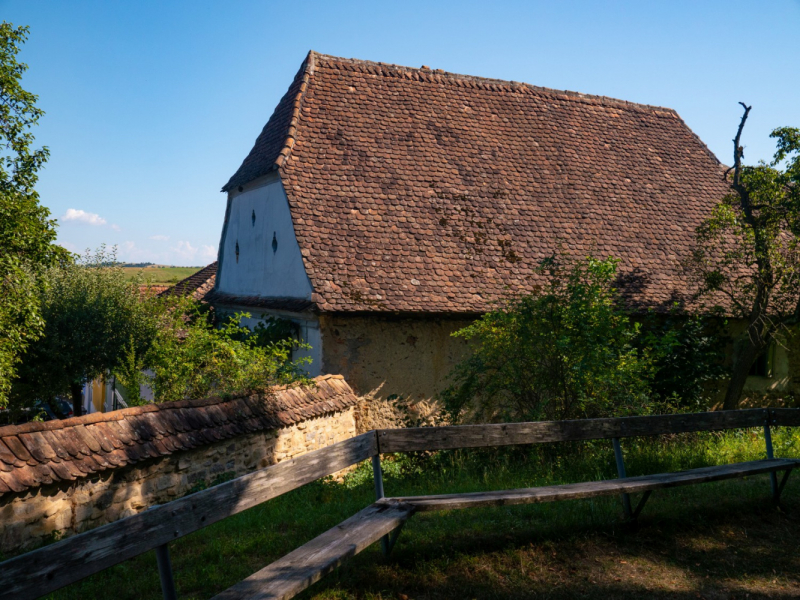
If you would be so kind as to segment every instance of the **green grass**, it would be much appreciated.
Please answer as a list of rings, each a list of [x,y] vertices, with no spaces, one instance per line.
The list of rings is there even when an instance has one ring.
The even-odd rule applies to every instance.
[[[783,493],[788,516],[771,505],[768,475],[654,492],[635,529],[622,521],[619,498],[613,497],[544,504],[418,514],[406,526],[390,559],[383,558],[375,544],[302,595],[316,600],[438,598],[686,597],[767,597],[800,595],[800,521],[800,476],[794,474]],[[362,464],[340,484],[330,481],[312,483],[170,544],[176,581],[180,598],[209,598],[347,518],[374,500],[370,465]],[[386,495],[411,495],[505,489],[616,477],[610,440],[497,451],[451,451],[425,457],[398,457],[384,460]],[[623,440],[629,476],[764,458],[763,435],[755,430],[717,434],[687,434],[659,440]],[[161,598],[154,553],[149,552],[59,591],[51,598]],[[785,429],[773,432],[776,456],[800,457],[800,431]]]
[[[150,266],[152,267],[123,267],[123,269],[130,279],[141,276],[144,281],[157,285],[162,285],[173,284],[195,273],[203,267]]]

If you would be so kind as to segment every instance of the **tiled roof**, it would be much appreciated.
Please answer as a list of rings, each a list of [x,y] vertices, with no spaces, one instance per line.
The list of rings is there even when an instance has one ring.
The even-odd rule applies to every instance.
[[[209,292],[213,289],[216,279],[217,265],[217,261],[215,261],[169,288],[161,292],[159,295],[172,295],[174,294],[187,295],[191,294],[195,300],[202,301]]]
[[[68,419],[0,427],[0,495],[11,492],[23,492],[28,489],[62,480],[76,480],[104,470],[117,468],[146,459],[156,458],[250,432],[288,426],[310,418],[345,409],[355,404],[356,399],[351,389],[340,375],[329,375],[316,378],[314,387],[279,387],[271,395],[250,395],[227,400],[216,398],[147,405],[106,413],[96,413]]]
[[[319,55],[311,52],[242,165],[223,190],[232,190],[277,168],[287,193],[297,238],[314,292],[312,300],[321,311],[481,312],[506,291],[530,290],[535,283],[534,269],[543,258],[557,252],[620,258],[623,292],[633,305],[663,306],[684,294],[680,263],[690,250],[695,228],[727,190],[721,164],[673,110],[517,83]]]

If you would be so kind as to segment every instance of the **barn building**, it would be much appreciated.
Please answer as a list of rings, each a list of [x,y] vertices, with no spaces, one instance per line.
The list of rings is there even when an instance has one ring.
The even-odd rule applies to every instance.
[[[254,321],[274,315],[293,319],[312,348],[312,373],[341,373],[360,395],[428,399],[444,386],[449,369],[468,351],[464,342],[449,335],[487,310],[505,293],[529,290],[536,284],[535,266],[555,252],[619,258],[621,292],[633,309],[664,309],[687,296],[679,262],[691,249],[695,228],[726,192],[721,163],[673,110],[608,98],[433,70],[339,58],[310,52],[246,158],[224,187],[227,203],[214,288],[207,298],[221,311],[249,310]],[[771,376],[752,385],[784,391],[790,385],[788,357],[779,349]]]

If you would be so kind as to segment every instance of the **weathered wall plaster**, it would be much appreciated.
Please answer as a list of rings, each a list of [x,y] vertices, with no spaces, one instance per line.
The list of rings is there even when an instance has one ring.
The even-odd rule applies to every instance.
[[[428,402],[447,385],[447,376],[456,364],[468,354],[469,346],[462,338],[453,338],[451,334],[469,324],[470,320],[463,319],[453,320],[434,317],[426,318],[391,318],[376,316],[323,315],[319,316],[322,339],[322,372],[341,372],[357,395],[368,398],[359,408],[359,431],[380,427],[397,425],[397,416],[392,409],[393,400],[401,399],[411,403]]]

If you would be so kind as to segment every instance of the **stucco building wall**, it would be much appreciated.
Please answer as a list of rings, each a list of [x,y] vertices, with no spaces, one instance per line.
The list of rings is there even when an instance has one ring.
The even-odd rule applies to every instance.
[[[800,333],[795,332],[785,336],[784,342],[774,344],[772,364],[772,372],[770,377],[752,375],[748,377],[743,395],[743,404],[747,406],[779,405],[796,406],[800,396]],[[728,327],[731,343],[726,353],[729,366],[732,362],[734,353],[734,341],[746,331],[746,322],[742,320],[732,320]],[[724,397],[725,385],[720,387],[718,399],[720,403]]]
[[[468,355],[469,347],[465,339],[452,337],[452,333],[469,324],[471,319],[448,319],[435,316],[414,318],[371,316],[323,315],[319,317],[322,346],[322,372],[341,372],[361,400],[358,408],[357,417],[359,431],[397,425],[404,415],[396,413],[395,404],[399,402],[410,407],[414,417],[424,417],[433,410],[433,398],[448,385],[448,375],[458,362]]]

